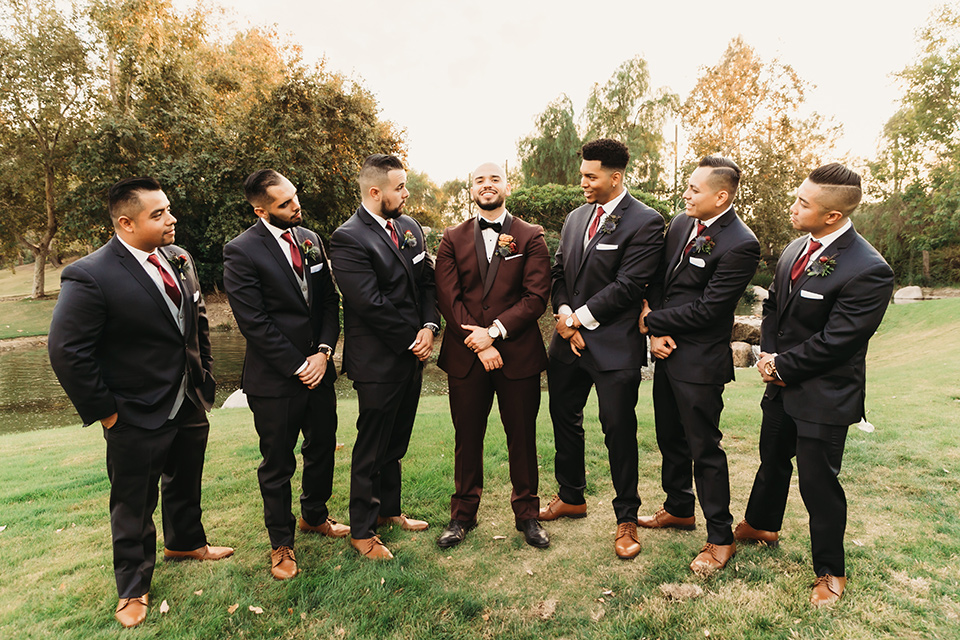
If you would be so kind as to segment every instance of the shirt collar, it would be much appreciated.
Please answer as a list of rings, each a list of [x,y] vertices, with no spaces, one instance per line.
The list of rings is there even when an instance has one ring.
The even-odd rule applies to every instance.
[[[810,240],[814,240],[822,244],[821,249],[825,250],[828,246],[834,242],[848,230],[852,226],[852,222],[848,219],[843,226],[837,230],[829,234],[818,239],[813,238],[812,235],[808,234],[808,244]]]
[[[628,190],[624,187],[620,194],[610,201],[602,205],[605,215],[609,214],[616,210],[619,204],[625,196]]]
[[[159,256],[157,250],[150,252],[146,252],[134,247],[125,241],[118,235],[117,238],[134,256],[140,264],[146,264],[149,256],[157,254],[160,259],[161,257],[161,264],[163,256]]]
[[[267,221],[261,218],[261,221],[274,237],[279,240],[281,235],[285,232],[291,229],[282,229],[273,225]],[[293,236],[292,232],[290,236]]]
[[[497,218],[489,222],[494,223],[500,223],[502,227],[502,225],[504,222],[507,214],[507,210],[505,209],[504,208],[504,212]],[[482,217],[481,214],[478,214],[478,219]]]
[[[697,221],[705,226],[709,227],[731,210],[733,205],[732,204],[720,214],[713,217],[708,220],[704,221]]]
[[[361,204],[361,206],[381,227],[383,229],[386,231],[386,225],[388,221],[387,219],[379,215],[369,211],[365,206]]]

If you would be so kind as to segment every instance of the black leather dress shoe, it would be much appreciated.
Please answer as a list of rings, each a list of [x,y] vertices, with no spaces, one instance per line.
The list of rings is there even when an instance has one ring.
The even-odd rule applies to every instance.
[[[537,548],[544,548],[549,546],[550,541],[547,533],[543,528],[538,520],[534,519],[521,520],[516,522],[516,529],[524,534],[526,543]]]
[[[437,540],[437,543],[440,548],[450,548],[459,544],[464,540],[466,533],[477,526],[476,520],[470,521],[464,521],[452,519]]]

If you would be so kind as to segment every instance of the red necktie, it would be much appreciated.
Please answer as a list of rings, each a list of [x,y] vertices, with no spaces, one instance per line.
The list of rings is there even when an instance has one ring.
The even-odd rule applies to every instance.
[[[688,255],[692,249],[695,243],[696,237],[700,236],[706,228],[706,225],[698,221],[697,224],[697,235],[692,239],[688,243],[684,250],[684,256]]]
[[[393,225],[391,220],[387,220],[386,225],[387,229],[389,230],[391,239],[399,250],[399,237]]]
[[[166,293],[173,303],[179,310],[181,301],[181,292],[171,274],[166,269],[162,268],[161,264],[156,254],[151,254],[148,258],[148,262],[154,265],[159,271],[164,287]]]
[[[302,279],[304,274],[303,269],[302,258],[299,251],[294,242],[291,233],[288,231],[284,231],[280,237],[286,241],[287,241],[290,246],[290,254],[293,267],[299,277]]]
[[[812,254],[818,250],[822,246],[821,243],[815,240],[811,240],[807,252],[798,259],[794,264],[791,270],[791,283],[795,284],[803,272]]]
[[[603,207],[598,205],[596,215],[592,222],[588,232],[588,241],[592,239],[595,235],[598,229],[599,222],[604,213]]]

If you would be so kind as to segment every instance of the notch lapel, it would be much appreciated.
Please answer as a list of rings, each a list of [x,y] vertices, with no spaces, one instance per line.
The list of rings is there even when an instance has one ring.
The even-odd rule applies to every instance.
[[[174,277],[181,292],[181,306],[184,313],[184,326],[183,333],[185,336],[190,335],[197,321],[198,309],[198,305],[193,302],[194,291],[191,286],[191,279],[184,273],[182,278],[178,269],[172,269]],[[158,252],[169,264],[170,259],[174,254],[168,252],[167,247],[159,247]],[[197,288],[199,291],[199,282]]]
[[[262,241],[268,253],[273,256],[279,267],[285,275],[288,281],[296,293],[296,297],[306,305],[306,301],[303,296],[299,284],[291,266],[274,236],[260,220],[260,226],[259,230]]]
[[[665,279],[665,285],[670,283],[678,271],[683,268],[684,256],[683,251],[687,244],[691,228],[693,227],[694,219],[686,214],[678,214],[684,217],[680,220],[676,220],[676,216],[671,222],[671,227],[676,221],[678,232],[674,236],[680,235],[675,241],[678,244],[673,248]]]
[[[180,328],[164,298],[165,295],[137,261],[133,255],[122,245],[118,239],[114,238],[114,253],[119,259],[120,263],[146,291],[162,311],[161,315],[165,317],[178,334],[180,334]]]

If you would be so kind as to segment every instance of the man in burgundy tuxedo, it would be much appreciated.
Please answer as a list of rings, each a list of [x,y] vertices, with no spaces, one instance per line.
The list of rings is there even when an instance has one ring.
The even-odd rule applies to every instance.
[[[512,491],[511,499],[517,529],[523,532],[526,542],[535,547],[548,547],[550,540],[537,519],[539,510],[536,423],[540,402],[540,375],[548,363],[538,320],[546,309],[550,288],[550,264],[542,228],[513,217],[505,208],[505,198],[510,192],[505,173],[500,166],[487,162],[476,169],[472,178],[471,195],[481,214],[445,231],[438,250],[435,271],[438,306],[447,324],[438,364],[448,375],[449,399],[456,436],[455,455],[455,490],[451,502],[451,520],[437,541],[441,548],[456,546],[477,523],[477,513],[483,485],[483,440],[495,392],[507,440]]]

